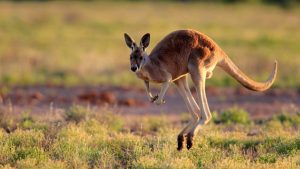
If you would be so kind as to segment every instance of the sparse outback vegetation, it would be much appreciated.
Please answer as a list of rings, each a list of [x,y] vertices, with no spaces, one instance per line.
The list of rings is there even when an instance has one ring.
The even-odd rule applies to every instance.
[[[20,125],[14,130],[8,133],[1,127],[0,132],[0,168],[38,168],[42,167],[53,168],[273,168],[300,168],[300,148],[299,121],[281,120],[299,118],[299,115],[280,115],[256,125],[250,118],[251,123],[239,123],[239,125],[233,125],[229,123],[220,123],[216,124],[212,122],[208,125],[203,127],[196,139],[197,143],[190,151],[186,150],[179,153],[176,149],[176,134],[185,121],[178,118],[178,122],[172,123],[168,122],[166,118],[159,116],[151,116],[141,117],[129,122],[124,120],[121,116],[107,112],[97,112],[78,106],[74,106],[64,111],[67,115],[74,114],[85,114],[84,118],[78,120],[77,116],[62,116],[67,119],[57,122],[52,122],[46,119],[42,121],[36,121],[29,113],[19,120],[21,124],[26,119],[31,119],[31,128],[27,125]],[[236,119],[244,118],[243,114],[238,117],[242,109],[230,109],[224,113],[237,111],[234,115]],[[180,117],[185,118],[185,115]],[[117,119],[116,121],[110,119]]]

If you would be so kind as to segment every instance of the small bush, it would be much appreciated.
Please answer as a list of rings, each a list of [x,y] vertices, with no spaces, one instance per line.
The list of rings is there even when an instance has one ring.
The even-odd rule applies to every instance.
[[[264,154],[263,154],[259,156],[258,161],[261,163],[275,163],[277,159],[277,158],[276,154],[268,153]]]
[[[26,129],[29,129],[33,127],[34,125],[34,121],[32,117],[29,112],[26,111],[22,113],[21,126],[22,127]]]
[[[151,117],[143,120],[146,122],[144,124],[146,125],[143,126],[146,131],[151,131],[156,132],[167,128],[170,124],[170,122],[165,118],[167,117],[161,116],[157,117]]]
[[[87,119],[89,114],[91,113],[85,108],[81,106],[75,105],[76,106],[72,106],[67,110],[65,112],[65,119],[68,121],[73,121],[77,123],[79,123],[79,122]]]
[[[13,118],[9,113],[4,110],[0,108],[0,128],[2,128],[7,132],[11,132],[15,130],[19,124],[19,123],[16,118]]]
[[[238,145],[241,143],[238,140],[234,139],[214,139],[210,138],[209,137],[208,142],[211,147],[213,147],[225,149],[231,149],[229,148],[233,145]]]
[[[294,141],[283,141],[278,144],[274,146],[274,147],[276,151],[279,155],[284,155],[288,156],[293,154],[296,153],[296,152],[298,148]]]
[[[291,125],[296,126],[300,126],[300,115],[298,114],[292,114],[294,115],[286,113],[282,113],[274,117],[275,120],[277,120],[283,124]]]
[[[231,108],[221,113],[220,120],[221,123],[232,124],[230,123],[239,124],[249,124],[250,122],[249,114],[245,110],[237,108]]]
[[[23,130],[17,129],[16,131],[10,134],[7,134],[3,135],[0,139],[0,164],[15,164],[17,161],[22,160],[28,158],[33,158],[39,162],[44,160],[48,157],[47,156],[42,147],[43,145],[44,137],[43,133],[39,131],[27,130]]]
[[[93,118],[97,119],[102,125],[107,127],[109,129],[115,131],[121,131],[119,130],[123,129],[124,125],[125,124],[123,119],[118,115],[115,114],[111,112],[106,111],[108,112],[102,112],[101,114],[95,113],[93,114]]]
[[[23,130],[17,129],[16,131],[11,134],[7,136],[9,140],[8,139],[9,143],[10,143],[17,147],[33,147],[42,146],[42,143],[44,139],[44,135],[43,133],[39,131],[29,130]]]

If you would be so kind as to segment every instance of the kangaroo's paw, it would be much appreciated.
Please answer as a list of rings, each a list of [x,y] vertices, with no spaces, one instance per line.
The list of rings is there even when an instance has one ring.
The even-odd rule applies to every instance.
[[[189,133],[187,136],[187,149],[190,150],[188,149],[192,148],[194,140],[194,134],[193,133]]]
[[[206,79],[210,79],[213,75],[213,73],[211,72],[207,72],[206,77]]]
[[[185,139],[183,135],[178,135],[177,139],[178,145],[177,150],[180,151],[183,149],[183,146]]]

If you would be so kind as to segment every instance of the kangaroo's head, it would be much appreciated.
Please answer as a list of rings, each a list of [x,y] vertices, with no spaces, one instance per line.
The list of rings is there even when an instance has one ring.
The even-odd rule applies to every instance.
[[[140,45],[138,46],[132,38],[126,33],[124,35],[126,44],[131,50],[130,59],[131,69],[133,72],[137,72],[141,67],[143,62],[144,62],[144,57],[146,57],[147,56],[146,49],[149,45],[150,41],[150,35],[151,34],[147,33],[142,37],[140,41]]]

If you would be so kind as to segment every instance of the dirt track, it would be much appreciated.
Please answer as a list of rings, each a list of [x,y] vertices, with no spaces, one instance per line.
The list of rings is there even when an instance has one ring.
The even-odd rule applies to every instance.
[[[124,115],[160,114],[168,113],[167,114],[177,115],[187,110],[184,103],[174,87],[171,87],[168,91],[165,98],[166,104],[159,106],[149,103],[143,89],[138,89],[119,87],[110,87],[106,86],[94,87],[73,87],[49,86],[30,86],[28,87],[14,87],[10,92],[5,95],[0,93],[3,101],[0,100],[0,106],[5,109],[16,113],[20,113],[25,110],[39,115],[47,113],[50,110],[58,108],[58,109],[68,107],[75,104],[87,105],[96,109],[109,109]],[[220,88],[208,87],[206,90],[209,104],[212,111],[216,111],[220,112],[225,109],[234,106],[240,107],[248,111],[253,118],[265,118],[270,116],[275,113],[286,112],[294,113],[300,111],[300,91],[292,89],[272,89],[263,93],[254,92],[241,88]],[[156,93],[159,91],[154,89],[152,93]]]

